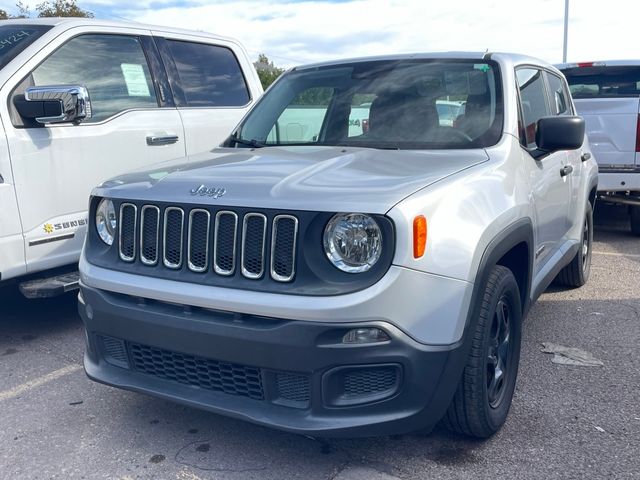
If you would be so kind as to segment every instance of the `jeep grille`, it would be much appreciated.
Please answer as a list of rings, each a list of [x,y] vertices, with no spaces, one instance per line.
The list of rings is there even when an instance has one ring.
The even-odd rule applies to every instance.
[[[268,273],[273,280],[280,282],[291,282],[295,275],[295,269],[298,229],[298,219],[291,215],[276,215],[270,222],[267,216],[259,212],[249,212],[241,216],[230,210],[210,211],[204,208],[187,209],[176,206],[159,207],[154,205],[143,205],[140,209],[131,203],[123,203],[120,208],[119,231],[119,258],[129,263],[139,261],[146,266],[161,266],[174,270],[185,268],[196,273],[211,273],[223,276],[232,276],[239,267],[241,275],[248,279],[255,280],[263,278]]]

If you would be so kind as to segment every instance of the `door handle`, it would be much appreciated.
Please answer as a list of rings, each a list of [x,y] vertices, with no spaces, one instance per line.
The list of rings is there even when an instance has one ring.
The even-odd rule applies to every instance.
[[[179,139],[178,135],[174,135],[158,136],[151,135],[146,137],[147,145],[152,146],[167,145],[171,144],[176,143]]]
[[[587,161],[591,158],[591,154],[587,152],[586,152],[581,155],[581,161],[583,162]]]
[[[568,175],[573,172],[573,168],[571,165],[567,165],[563,167],[560,172],[561,177],[564,177]]]

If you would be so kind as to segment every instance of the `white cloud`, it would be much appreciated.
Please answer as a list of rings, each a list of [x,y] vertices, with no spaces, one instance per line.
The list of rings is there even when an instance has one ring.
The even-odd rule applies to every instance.
[[[195,0],[178,7],[178,1],[163,0],[137,4],[134,11],[123,1],[94,0],[94,4],[109,8],[121,16],[144,22],[208,31],[237,38],[248,48],[253,56],[263,51],[281,66],[327,59],[401,52],[457,50],[482,50],[519,52],[539,57],[551,62],[561,62],[562,54],[564,0],[451,0],[447,2],[419,0],[359,0],[336,3],[317,1],[293,2],[286,3],[273,0],[246,0],[213,3]],[[632,39],[640,13],[640,2],[633,0],[571,0],[568,61],[640,57],[636,43]]]

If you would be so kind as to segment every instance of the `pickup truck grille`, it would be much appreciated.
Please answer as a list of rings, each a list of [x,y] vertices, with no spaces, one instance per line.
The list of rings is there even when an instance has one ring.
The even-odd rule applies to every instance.
[[[195,273],[209,273],[222,276],[231,276],[237,273],[250,280],[258,280],[268,275],[277,282],[289,282],[294,280],[298,231],[298,220],[294,215],[283,214],[274,216],[271,220],[262,212],[247,212],[240,214],[232,210],[211,211],[201,207],[187,208],[176,206],[137,205],[125,202],[120,205],[118,243],[119,257],[123,262],[134,263],[138,261],[147,266],[158,266],[173,270],[187,269]]]

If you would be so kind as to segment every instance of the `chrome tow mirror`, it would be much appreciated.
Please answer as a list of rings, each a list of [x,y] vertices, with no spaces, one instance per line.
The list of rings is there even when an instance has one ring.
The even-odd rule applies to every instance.
[[[83,120],[91,118],[91,106],[88,89],[84,86],[76,85],[55,85],[51,86],[43,86],[29,87],[25,90],[24,97],[27,104],[31,104],[32,108],[28,108],[30,114],[24,115],[34,119],[41,124],[74,122],[72,123],[78,123]]]

